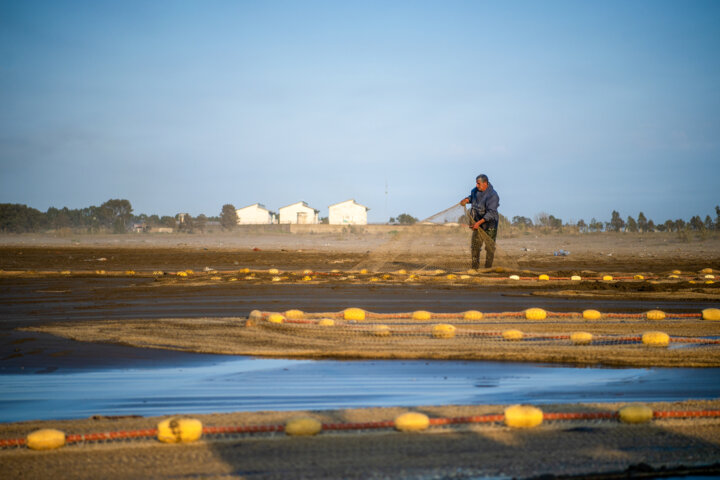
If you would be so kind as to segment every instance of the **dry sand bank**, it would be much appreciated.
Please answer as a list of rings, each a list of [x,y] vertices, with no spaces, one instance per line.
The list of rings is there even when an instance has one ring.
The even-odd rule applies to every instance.
[[[432,326],[443,321],[404,323],[396,325],[383,321],[391,330],[379,336],[374,325],[348,324],[323,327],[315,325],[271,324],[266,321],[250,322],[243,318],[178,318],[172,319],[146,319],[98,322],[66,322],[27,328],[23,330],[42,332],[85,342],[104,342],[141,347],[178,350],[190,352],[289,358],[493,360],[593,365],[675,367],[720,367],[720,345],[694,344],[680,344],[669,347],[651,347],[638,342],[615,341],[599,335],[639,336],[648,331],[663,331],[672,336],[699,337],[718,334],[717,322],[690,319],[657,321],[641,320],[610,320],[588,321],[577,319],[542,321],[507,319],[472,325],[458,325],[458,336],[448,339],[432,338]],[[515,342],[500,338],[470,335],[492,332],[497,335],[507,329],[518,329],[528,337],[533,334],[564,335],[579,331],[590,332],[598,338],[590,345],[575,345],[569,340],[526,338]]]

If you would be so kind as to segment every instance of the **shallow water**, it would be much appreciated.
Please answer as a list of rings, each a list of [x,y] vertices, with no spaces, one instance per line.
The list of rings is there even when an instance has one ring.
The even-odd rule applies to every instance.
[[[720,369],[591,368],[496,362],[420,361],[370,361],[291,360],[185,354],[171,366],[149,362],[136,362],[129,368],[62,369],[39,375],[40,370],[5,371],[0,377],[0,423],[38,419],[59,419],[82,418],[94,415],[156,415],[268,410],[322,409],[453,404],[489,404],[624,401],[666,401],[720,397]]]

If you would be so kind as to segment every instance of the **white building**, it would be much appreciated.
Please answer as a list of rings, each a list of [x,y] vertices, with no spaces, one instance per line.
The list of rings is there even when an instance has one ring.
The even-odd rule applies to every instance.
[[[303,201],[279,208],[279,224],[319,224],[319,211],[310,207]]]
[[[250,224],[270,224],[275,223],[275,216],[261,204],[257,203],[236,210],[237,220],[237,225]]]
[[[359,204],[352,199],[329,206],[329,224],[362,225],[367,225],[367,212],[369,208]]]

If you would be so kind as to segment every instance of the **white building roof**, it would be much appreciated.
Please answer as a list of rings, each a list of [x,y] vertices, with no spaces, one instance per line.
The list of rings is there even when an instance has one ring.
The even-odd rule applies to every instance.
[[[283,209],[294,206],[300,204],[315,211],[317,214],[320,211],[311,207],[304,201],[299,201],[279,208],[278,211],[282,209]]]
[[[351,199],[330,205],[328,208],[329,208],[346,203],[351,202],[358,206],[365,208],[367,210],[369,210],[369,208],[356,202],[354,199]]]
[[[253,207],[257,207],[264,210],[269,211],[263,204],[256,203],[251,205],[250,205],[236,209],[237,210],[241,210]]]

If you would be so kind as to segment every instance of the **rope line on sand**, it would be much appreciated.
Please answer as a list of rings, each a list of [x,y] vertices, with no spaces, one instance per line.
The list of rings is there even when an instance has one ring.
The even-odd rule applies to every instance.
[[[656,419],[697,419],[720,418],[720,409],[690,410],[669,410],[653,411],[642,405],[630,405],[623,408],[638,409],[642,418],[637,418],[638,412],[630,412],[632,416],[628,421],[622,407],[619,411],[589,412],[542,412],[535,407],[523,407],[540,412],[541,417],[540,421],[550,422],[559,421],[621,421],[625,423],[643,423]],[[157,438],[160,428],[149,428],[147,429],[128,430],[64,435],[63,445],[76,445]],[[202,436],[207,437],[234,435],[248,435],[274,433],[286,433],[291,436],[290,419],[287,424],[236,425],[220,426],[203,426],[201,430]],[[521,406],[506,408],[505,413],[455,417],[436,417],[427,419],[425,428],[459,425],[484,424],[499,424],[504,422],[510,426],[509,409]],[[318,423],[318,431],[342,432],[353,431],[357,432],[395,428],[405,431],[400,425],[400,416],[392,420],[361,422],[346,422]],[[31,434],[24,438],[0,439],[0,449],[26,447],[33,448],[29,439]],[[40,430],[33,433],[44,432]]]

